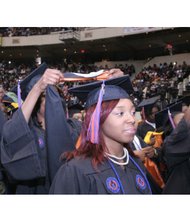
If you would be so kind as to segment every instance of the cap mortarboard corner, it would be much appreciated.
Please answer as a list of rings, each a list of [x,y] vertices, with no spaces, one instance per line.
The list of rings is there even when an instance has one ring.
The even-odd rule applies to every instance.
[[[20,82],[21,96],[22,100],[25,100],[29,92],[35,84],[40,78],[43,74],[47,68],[47,64],[45,63],[43,63],[31,73],[25,78],[22,80]],[[10,90],[13,92],[16,94],[17,94],[17,86],[15,86]]]

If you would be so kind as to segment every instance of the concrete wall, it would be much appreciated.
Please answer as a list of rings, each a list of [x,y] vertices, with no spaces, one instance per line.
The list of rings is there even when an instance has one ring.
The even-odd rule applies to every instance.
[[[169,64],[171,62],[177,62],[177,65],[179,65],[183,63],[184,60],[189,66],[190,64],[190,53],[184,53],[182,54],[178,54],[174,55],[170,56],[172,55],[164,56],[156,57],[152,59],[144,65],[146,67],[150,65],[150,66],[154,66],[152,65],[155,64],[159,65],[161,63],[163,64],[165,62]]]

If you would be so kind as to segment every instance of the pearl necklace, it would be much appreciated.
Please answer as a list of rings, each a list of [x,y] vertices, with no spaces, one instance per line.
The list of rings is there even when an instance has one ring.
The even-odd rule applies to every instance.
[[[106,155],[109,159],[110,160],[114,163],[120,165],[127,165],[129,162],[129,154],[127,149],[125,148],[123,148],[124,154],[122,157],[118,157],[114,155],[112,155],[108,153],[106,153]],[[115,161],[118,160],[124,160],[122,159],[126,158],[126,161],[125,162],[121,162]],[[115,158],[116,160],[114,160]]]

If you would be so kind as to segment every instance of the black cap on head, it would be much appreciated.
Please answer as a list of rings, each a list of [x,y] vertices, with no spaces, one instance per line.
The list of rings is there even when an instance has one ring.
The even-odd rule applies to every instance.
[[[156,103],[160,98],[160,96],[156,96],[151,98],[145,99],[138,105],[139,110],[142,109],[143,111],[143,118],[148,118],[152,113],[152,109],[155,105],[156,106],[159,108],[158,104],[157,106]]]
[[[185,96],[176,101],[179,102],[185,103],[188,107],[190,104],[190,96]]]
[[[72,104],[68,105],[69,117],[71,117],[72,119],[72,116],[76,113],[80,113],[83,109],[84,111],[84,107],[80,104],[78,103],[76,104]]]
[[[133,93],[133,89],[129,76],[123,76],[121,77],[115,78],[107,80],[104,81],[105,85],[103,97],[102,101],[106,101],[111,100],[125,98],[129,98],[129,94]],[[97,81],[99,82],[95,82],[86,84],[76,87],[71,88],[70,87],[69,92],[76,96],[77,96],[80,101],[84,102],[86,101],[85,107],[88,108],[93,105],[97,103],[98,101],[100,89],[101,89],[102,81]]]
[[[88,108],[93,105],[96,104],[96,106],[91,118],[88,128],[86,140],[89,141],[94,144],[99,144],[99,131],[100,121],[101,107],[101,103],[104,101],[108,101],[125,98],[129,98],[129,93],[133,92],[133,88],[131,84],[130,78],[128,76],[124,76],[122,77],[115,78],[107,80],[106,80],[102,82],[96,82],[87,84],[77,87],[69,89],[69,92],[73,93],[76,96],[82,101],[86,103],[85,107]]]
[[[160,98],[160,96],[156,96],[151,98],[145,99],[137,106],[140,107],[144,107],[145,109],[150,108],[152,108]]]
[[[162,128],[163,128],[167,125],[169,124],[169,125],[171,124],[168,113],[168,109],[170,111],[172,119],[176,114],[177,113],[178,113],[182,112],[182,102],[178,102],[178,103],[168,105],[168,107],[159,112],[155,115],[155,119],[156,127],[157,129]]]
[[[70,103],[69,101],[68,105],[68,109],[71,110],[75,109],[80,110],[84,110],[84,108],[82,104],[78,103]]]
[[[45,63],[43,63],[31,73],[24,79],[20,81],[21,96],[22,100],[25,100],[27,95],[34,85],[41,77],[47,68],[47,64]],[[10,90],[16,94],[17,94],[17,85],[13,87],[14,88]]]

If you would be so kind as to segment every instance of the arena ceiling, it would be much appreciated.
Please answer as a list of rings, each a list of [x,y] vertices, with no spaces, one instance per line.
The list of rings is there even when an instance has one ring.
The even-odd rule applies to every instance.
[[[165,47],[169,44],[173,46],[173,54],[184,53],[190,52],[190,28],[185,28],[173,28],[165,30],[146,33],[135,35],[125,36],[98,40],[88,41],[83,42],[71,40],[60,41],[60,44],[54,45],[43,46],[2,48],[4,50],[0,54],[0,59],[11,60],[22,62],[30,62],[34,60],[36,56],[37,50],[43,61],[60,61],[66,59],[68,63],[72,62],[91,63],[98,61],[107,60],[136,60],[140,60],[149,59],[158,56],[168,55],[169,51]]]

